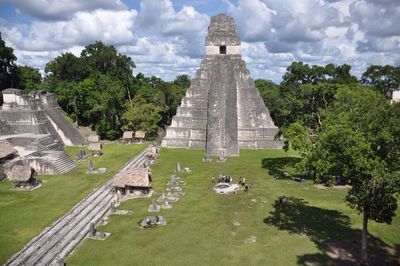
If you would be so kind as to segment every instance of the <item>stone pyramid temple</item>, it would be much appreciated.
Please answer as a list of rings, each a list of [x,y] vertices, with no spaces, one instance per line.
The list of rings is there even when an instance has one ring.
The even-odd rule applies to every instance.
[[[205,43],[205,57],[196,73],[191,85],[177,110],[171,124],[166,130],[166,135],[162,141],[162,147],[204,148],[206,158],[213,156],[239,156],[239,149],[249,149],[282,148],[282,142],[273,138],[278,130],[271,118],[269,112],[252,80],[240,53],[240,41],[233,18],[223,14],[212,16]]]

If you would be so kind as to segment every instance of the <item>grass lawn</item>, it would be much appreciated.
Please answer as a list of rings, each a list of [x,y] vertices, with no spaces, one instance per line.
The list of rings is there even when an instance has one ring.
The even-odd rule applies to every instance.
[[[278,150],[241,151],[240,157],[230,158],[224,163],[202,161],[203,152],[183,149],[162,149],[158,164],[152,166],[153,185],[155,192],[154,197],[158,197],[164,189],[177,161],[184,167],[190,167],[193,172],[178,175],[188,183],[182,188],[186,195],[173,205],[173,209],[161,210],[160,214],[167,218],[167,225],[149,229],[140,229],[136,223],[146,215],[152,215],[146,211],[153,198],[129,200],[122,203],[118,209],[133,210],[133,215],[111,215],[109,224],[96,228],[100,231],[110,232],[111,236],[104,241],[85,239],[67,260],[67,265],[291,265],[301,264],[305,265],[310,262],[323,262],[323,265],[338,265],[344,257],[335,257],[335,253],[340,251],[350,256],[359,256],[361,232],[361,217],[357,212],[346,206],[344,199],[346,189],[318,189],[309,181],[302,183],[295,182],[289,179],[275,180],[273,176],[287,170],[294,172],[290,166],[297,161],[295,155]],[[400,257],[400,218],[398,214],[391,225],[369,222],[370,253],[374,261],[395,260]],[[233,176],[235,182],[240,175],[255,180],[255,189],[247,193],[242,191],[235,195],[217,195],[211,191],[211,177],[220,173]],[[286,195],[290,200],[282,207],[275,206],[274,202],[280,195]],[[256,236],[256,242],[248,241],[250,236]]]
[[[9,257],[23,247],[26,242],[27,242],[55,220],[60,217],[105,180],[114,175],[128,160],[145,147],[145,144],[133,145],[108,144],[103,146],[104,155],[93,159],[94,168],[107,167],[107,173],[103,174],[85,174],[87,167],[87,161],[82,161],[78,162],[78,166],[71,171],[63,175],[57,176],[44,175],[37,177],[41,180],[45,181],[42,186],[36,190],[23,192],[10,190],[12,183],[9,181],[0,181],[0,264],[4,264]],[[76,147],[66,147],[67,151],[73,159],[77,151],[82,148]]]

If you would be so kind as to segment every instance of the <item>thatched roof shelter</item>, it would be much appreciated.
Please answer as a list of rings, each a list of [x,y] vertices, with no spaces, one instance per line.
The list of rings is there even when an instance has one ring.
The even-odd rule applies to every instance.
[[[88,151],[101,151],[102,147],[102,144],[100,143],[89,143],[88,149],[90,150]]]
[[[116,175],[113,181],[113,186],[123,188],[127,186],[136,187],[142,187],[147,188],[151,186],[151,179],[149,175],[149,171],[148,168],[129,168],[128,170],[122,171]]]
[[[17,153],[17,149],[16,151],[10,144],[6,143],[0,143],[0,159],[5,158],[13,154]]]
[[[25,182],[29,180],[32,176],[32,171],[31,167],[24,165],[14,165],[11,171],[9,178],[9,180],[14,181],[21,182]]]
[[[133,139],[134,135],[134,132],[132,131],[124,131],[123,133],[123,137],[121,138],[126,139]]]
[[[90,142],[99,142],[100,141],[100,137],[97,135],[89,135],[88,140]]]
[[[136,131],[135,134],[135,138],[138,139],[145,139],[146,137],[146,132],[144,131]]]

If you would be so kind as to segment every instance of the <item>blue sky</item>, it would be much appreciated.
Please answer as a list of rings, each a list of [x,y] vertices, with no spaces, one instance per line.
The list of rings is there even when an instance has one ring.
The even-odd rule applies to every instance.
[[[0,31],[7,45],[13,47],[20,65],[28,65],[43,70],[46,63],[63,53],[70,52],[79,55],[84,46],[99,40],[115,46],[119,52],[130,56],[138,67],[133,71],[156,76],[172,81],[177,75],[185,73],[193,76],[203,57],[205,36],[210,17],[215,14],[223,12],[233,17],[237,25],[242,42],[242,55],[253,78],[263,78],[279,82],[287,67],[293,61],[302,61],[309,64],[324,65],[330,63],[351,65],[353,73],[359,76],[370,64],[391,65],[400,66],[400,0],[345,0],[341,1],[323,0],[200,0],[196,1],[174,0],[93,0],[89,1],[71,0],[0,0]]]

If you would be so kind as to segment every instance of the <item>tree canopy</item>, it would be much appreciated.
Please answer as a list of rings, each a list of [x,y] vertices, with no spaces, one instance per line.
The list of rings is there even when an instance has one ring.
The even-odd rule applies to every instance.
[[[287,68],[287,72],[284,75],[280,85],[276,85],[271,82],[260,80],[256,80],[256,85],[267,106],[276,125],[280,128],[280,132],[287,136],[289,141],[293,141],[296,137],[290,139],[290,132],[294,131],[289,129],[293,123],[297,126],[302,125],[306,128],[310,135],[314,134],[316,129],[321,125],[322,117],[322,111],[327,109],[329,105],[333,102],[336,91],[341,87],[351,84],[357,84],[357,78],[350,74],[351,67],[345,64],[340,66],[329,64],[325,66],[309,65],[302,62],[294,62]]]
[[[85,47],[79,57],[69,53],[62,54],[47,64],[45,68],[46,76],[44,82],[48,90],[56,93],[61,107],[80,125],[90,125],[102,138],[115,139],[121,136],[123,130],[145,130],[151,138],[156,137],[159,130],[169,123],[187,89],[190,85],[190,80],[187,75],[178,76],[174,82],[167,82],[155,77],[146,77],[140,73],[136,76],[131,73],[135,65],[130,57],[118,53],[112,45],[108,46],[99,41]]]
[[[6,47],[0,35],[0,53],[1,59],[0,72],[0,90],[10,87],[22,89],[28,92],[34,90],[45,90],[56,93],[58,101],[61,107],[78,125],[91,126],[102,138],[115,139],[121,136],[123,130],[140,130],[147,131],[150,138],[156,137],[159,131],[169,124],[180,102],[191,82],[189,76],[181,75],[171,82],[167,82],[155,77],[146,77],[140,73],[134,77],[132,72],[135,65],[130,57],[118,53],[114,46],[98,42],[86,46],[78,57],[68,52],[60,55],[47,63],[44,69],[46,75],[43,79],[38,69],[27,66],[17,66],[15,56],[11,47]]]
[[[12,87],[16,85],[17,70],[16,69],[17,67],[15,63],[17,59],[17,58],[14,54],[13,48],[9,47],[7,47],[4,41],[1,36],[1,32],[0,34],[0,89],[1,91],[7,88],[8,88]]]
[[[362,75],[361,79],[361,83],[366,86],[371,87],[384,94],[387,95],[389,91],[394,90],[399,88],[400,82],[400,67],[396,67],[388,65],[383,66],[377,65],[370,65],[367,69]]]

